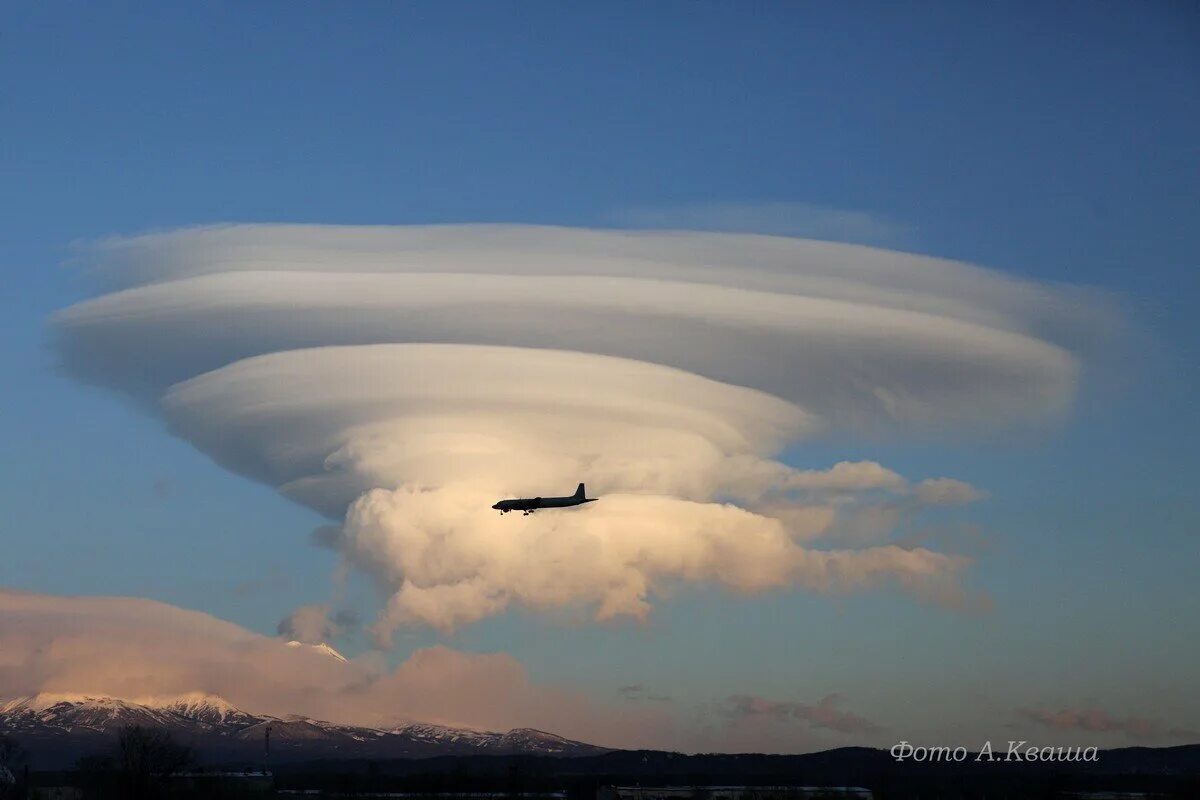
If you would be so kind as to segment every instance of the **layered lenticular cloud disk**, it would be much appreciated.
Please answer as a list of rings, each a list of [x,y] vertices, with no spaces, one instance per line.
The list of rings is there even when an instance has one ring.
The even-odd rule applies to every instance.
[[[99,248],[102,272],[116,290],[61,312],[55,320],[65,366],[79,378],[120,390],[161,413],[172,429],[224,465],[344,523],[335,543],[348,559],[371,573],[391,596],[375,630],[384,640],[398,626],[422,624],[449,630],[516,606],[538,609],[585,608],[598,619],[646,615],[653,597],[678,581],[706,582],[745,592],[792,585],[833,592],[891,583],[938,602],[961,602],[961,557],[854,537],[854,547],[837,542],[838,520],[881,493],[908,497],[911,506],[970,502],[981,493],[948,477],[916,484],[871,461],[800,471],[774,459],[785,446],[819,431],[846,428],[915,432],[1019,423],[1055,415],[1070,404],[1079,366],[1069,347],[1085,339],[1098,318],[1058,292],[953,262],[824,242],[729,234],[596,231],[516,226],[395,227],[229,226],[110,241]],[[498,497],[567,492],[581,479],[605,500],[573,512],[503,520],[488,508]]]

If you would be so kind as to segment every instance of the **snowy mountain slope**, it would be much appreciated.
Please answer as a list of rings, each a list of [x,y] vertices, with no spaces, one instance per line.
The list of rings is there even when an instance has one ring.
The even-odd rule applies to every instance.
[[[307,648],[321,653],[341,662],[347,662],[347,658],[331,646],[325,643],[313,644],[306,644],[299,641],[293,640],[287,642],[287,647],[298,648]]]
[[[180,742],[193,748],[202,759],[266,759],[269,738],[270,760],[365,757],[392,758],[482,754],[529,754],[553,756],[595,755],[609,750],[531,729],[517,729],[503,733],[419,723],[406,724],[387,729],[343,725],[297,716],[283,718],[247,713],[219,697],[198,693],[133,700],[93,695],[47,693],[0,702],[0,732],[13,736],[42,762],[68,764],[81,755],[111,750],[116,732],[129,724],[167,730]]]
[[[141,725],[151,727],[173,727],[177,721],[175,713],[160,707],[144,705],[111,697],[70,694],[42,693],[37,695],[14,699],[0,704],[0,730],[12,731],[45,729],[67,731],[104,731],[124,725]]]
[[[248,726],[257,722],[260,718],[242,711],[218,696],[195,692],[182,695],[141,699],[139,703],[149,707],[158,708],[184,719],[190,720],[213,728],[240,727]]]

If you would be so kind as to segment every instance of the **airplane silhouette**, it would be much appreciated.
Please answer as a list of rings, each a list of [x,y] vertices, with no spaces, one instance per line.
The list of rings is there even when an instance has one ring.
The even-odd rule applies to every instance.
[[[501,500],[493,505],[493,509],[500,511],[501,515],[510,511],[520,510],[525,515],[533,514],[537,509],[571,507],[595,501],[596,498],[585,498],[585,485],[580,482],[574,495],[561,497],[547,497],[521,498]]]

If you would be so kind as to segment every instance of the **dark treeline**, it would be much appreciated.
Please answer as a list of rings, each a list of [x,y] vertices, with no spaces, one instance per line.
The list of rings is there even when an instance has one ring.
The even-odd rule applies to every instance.
[[[529,756],[444,757],[416,760],[318,762],[278,767],[275,773],[278,788],[319,789],[332,793],[406,792],[438,794],[465,792],[527,793],[563,791],[573,800],[592,800],[600,788],[608,786],[746,786],[751,800],[754,786],[856,786],[870,789],[879,800],[996,799],[1030,800],[1060,798],[1074,791],[1151,791],[1167,798],[1200,798],[1200,746],[1187,751],[1178,753],[1167,771],[1125,773],[1094,769],[1095,765],[1013,764],[964,765],[946,764],[898,764],[881,751],[853,748],[799,756],[743,755],[686,755],[649,751],[622,751],[594,757],[561,759]]]
[[[618,751],[598,756],[574,758],[531,756],[449,756],[424,759],[338,760],[273,765],[271,777],[257,772],[265,766],[199,764],[194,752],[176,742],[165,732],[132,727],[122,729],[105,751],[80,759],[74,770],[26,773],[23,749],[13,740],[0,740],[0,761],[17,780],[0,787],[0,798],[25,798],[40,787],[67,787],[81,800],[154,800],[158,798],[233,798],[274,796],[282,790],[317,791],[331,795],[400,792],[435,795],[475,792],[512,796],[523,793],[565,792],[569,800],[593,800],[604,786],[743,786],[745,800],[787,800],[751,787],[810,786],[856,786],[870,789],[879,800],[976,800],[1061,798],[1085,791],[1141,791],[1165,798],[1200,798],[1200,745],[1158,750],[1139,748],[1105,752],[1095,764],[929,764],[897,763],[882,751],[856,747],[797,756],[747,755],[686,755],[653,751]]]

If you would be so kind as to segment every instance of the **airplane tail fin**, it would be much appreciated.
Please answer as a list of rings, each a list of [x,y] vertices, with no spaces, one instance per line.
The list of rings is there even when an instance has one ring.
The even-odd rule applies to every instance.
[[[585,496],[585,487],[584,483],[580,483],[578,486],[574,496],[577,499],[583,499]]]

